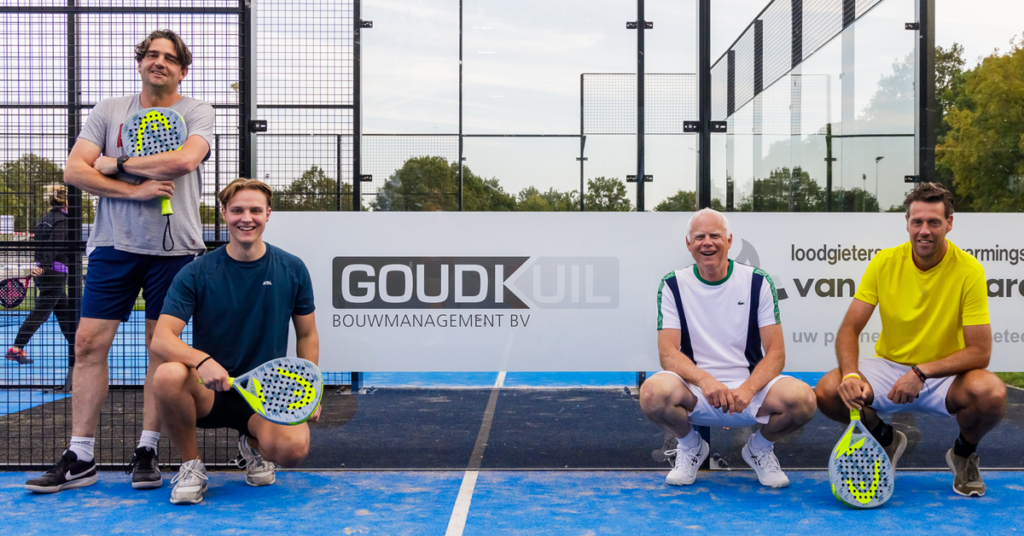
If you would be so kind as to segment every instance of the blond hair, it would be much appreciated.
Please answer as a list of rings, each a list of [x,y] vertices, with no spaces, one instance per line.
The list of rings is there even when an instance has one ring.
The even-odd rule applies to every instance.
[[[244,178],[239,177],[230,183],[216,195],[222,207],[226,207],[235,194],[242,190],[253,190],[264,194],[266,198],[268,208],[271,206],[273,193],[271,188],[266,184],[256,179]]]

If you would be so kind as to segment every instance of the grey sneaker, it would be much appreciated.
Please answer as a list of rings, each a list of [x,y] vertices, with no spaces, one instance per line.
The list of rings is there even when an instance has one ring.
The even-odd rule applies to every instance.
[[[906,449],[908,443],[908,439],[904,433],[894,429],[893,432],[893,442],[887,447],[882,447],[890,459],[893,469],[895,469],[898,461]]]
[[[182,464],[177,475],[173,477],[171,481],[174,485],[169,502],[175,504],[195,504],[201,502],[207,489],[207,477],[205,473],[205,467],[201,460],[197,458]]]
[[[744,460],[755,472],[761,484],[767,487],[774,488],[786,488],[790,483],[788,478],[781,469],[779,462],[772,449],[761,451],[754,451],[748,442],[742,449],[741,454]]]
[[[707,457],[709,453],[709,444],[701,438],[700,445],[695,449],[690,449],[678,448],[674,450],[664,451],[666,456],[675,456],[674,468],[671,470],[666,479],[667,484],[675,486],[682,486],[694,484],[700,466]]]
[[[977,453],[973,453],[966,458],[956,455],[952,448],[946,454],[946,460],[947,464],[954,475],[953,490],[958,494],[964,496],[973,496],[980,497],[985,494],[986,487],[980,474],[980,461]]]
[[[247,485],[256,486],[264,486],[273,484],[276,480],[275,470],[276,466],[274,463],[264,460],[260,454],[249,446],[247,442],[247,436],[240,434],[238,442],[238,449],[245,462],[246,478]]]

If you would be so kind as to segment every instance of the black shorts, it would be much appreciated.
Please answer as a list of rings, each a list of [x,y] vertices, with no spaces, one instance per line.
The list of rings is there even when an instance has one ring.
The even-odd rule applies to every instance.
[[[196,426],[203,429],[230,428],[250,437],[255,437],[248,429],[249,418],[256,413],[235,390],[215,392],[214,402],[209,414],[203,418],[197,419]]]

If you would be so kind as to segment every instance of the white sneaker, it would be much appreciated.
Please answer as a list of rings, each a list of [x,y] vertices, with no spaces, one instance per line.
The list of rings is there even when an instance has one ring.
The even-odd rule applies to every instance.
[[[750,467],[754,469],[761,484],[768,487],[775,488],[783,488],[789,486],[789,479],[782,471],[778,460],[772,448],[764,451],[753,451],[748,443],[742,448],[742,458]]]
[[[173,477],[171,481],[174,485],[171,495],[170,502],[174,504],[195,504],[201,502],[207,489],[207,477],[205,473],[205,467],[201,460],[197,458],[182,464],[177,475]]]
[[[276,466],[274,463],[264,460],[262,456],[248,445],[246,435],[239,435],[238,448],[240,453],[245,461],[246,477],[247,484],[254,486],[264,486],[273,484],[276,480],[276,476],[275,472]]]
[[[709,446],[707,442],[701,439],[699,447],[692,449],[688,449],[680,447],[673,450],[665,451],[666,456],[675,456],[675,463],[674,467],[667,476],[666,481],[667,485],[679,486],[692,485],[695,480],[700,467],[709,454]]]

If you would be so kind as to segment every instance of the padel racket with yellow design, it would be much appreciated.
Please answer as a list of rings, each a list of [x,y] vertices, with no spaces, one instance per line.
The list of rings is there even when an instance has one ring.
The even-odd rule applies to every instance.
[[[865,509],[877,507],[888,501],[894,490],[894,472],[889,458],[881,445],[870,433],[861,421],[859,411],[852,408],[850,425],[832,452],[829,462],[829,478],[834,496],[848,506]]]
[[[286,357],[271,360],[236,378],[229,378],[229,383],[259,415],[271,422],[287,425],[296,425],[307,421],[315,412],[321,401],[323,390],[322,376],[318,367],[308,360]]]
[[[121,139],[126,155],[130,157],[147,156],[178,150],[183,146],[188,137],[187,127],[181,115],[169,108],[156,107],[143,109],[130,116],[122,125],[121,134]],[[173,214],[169,198],[163,197],[161,201],[161,215],[169,215]]]

